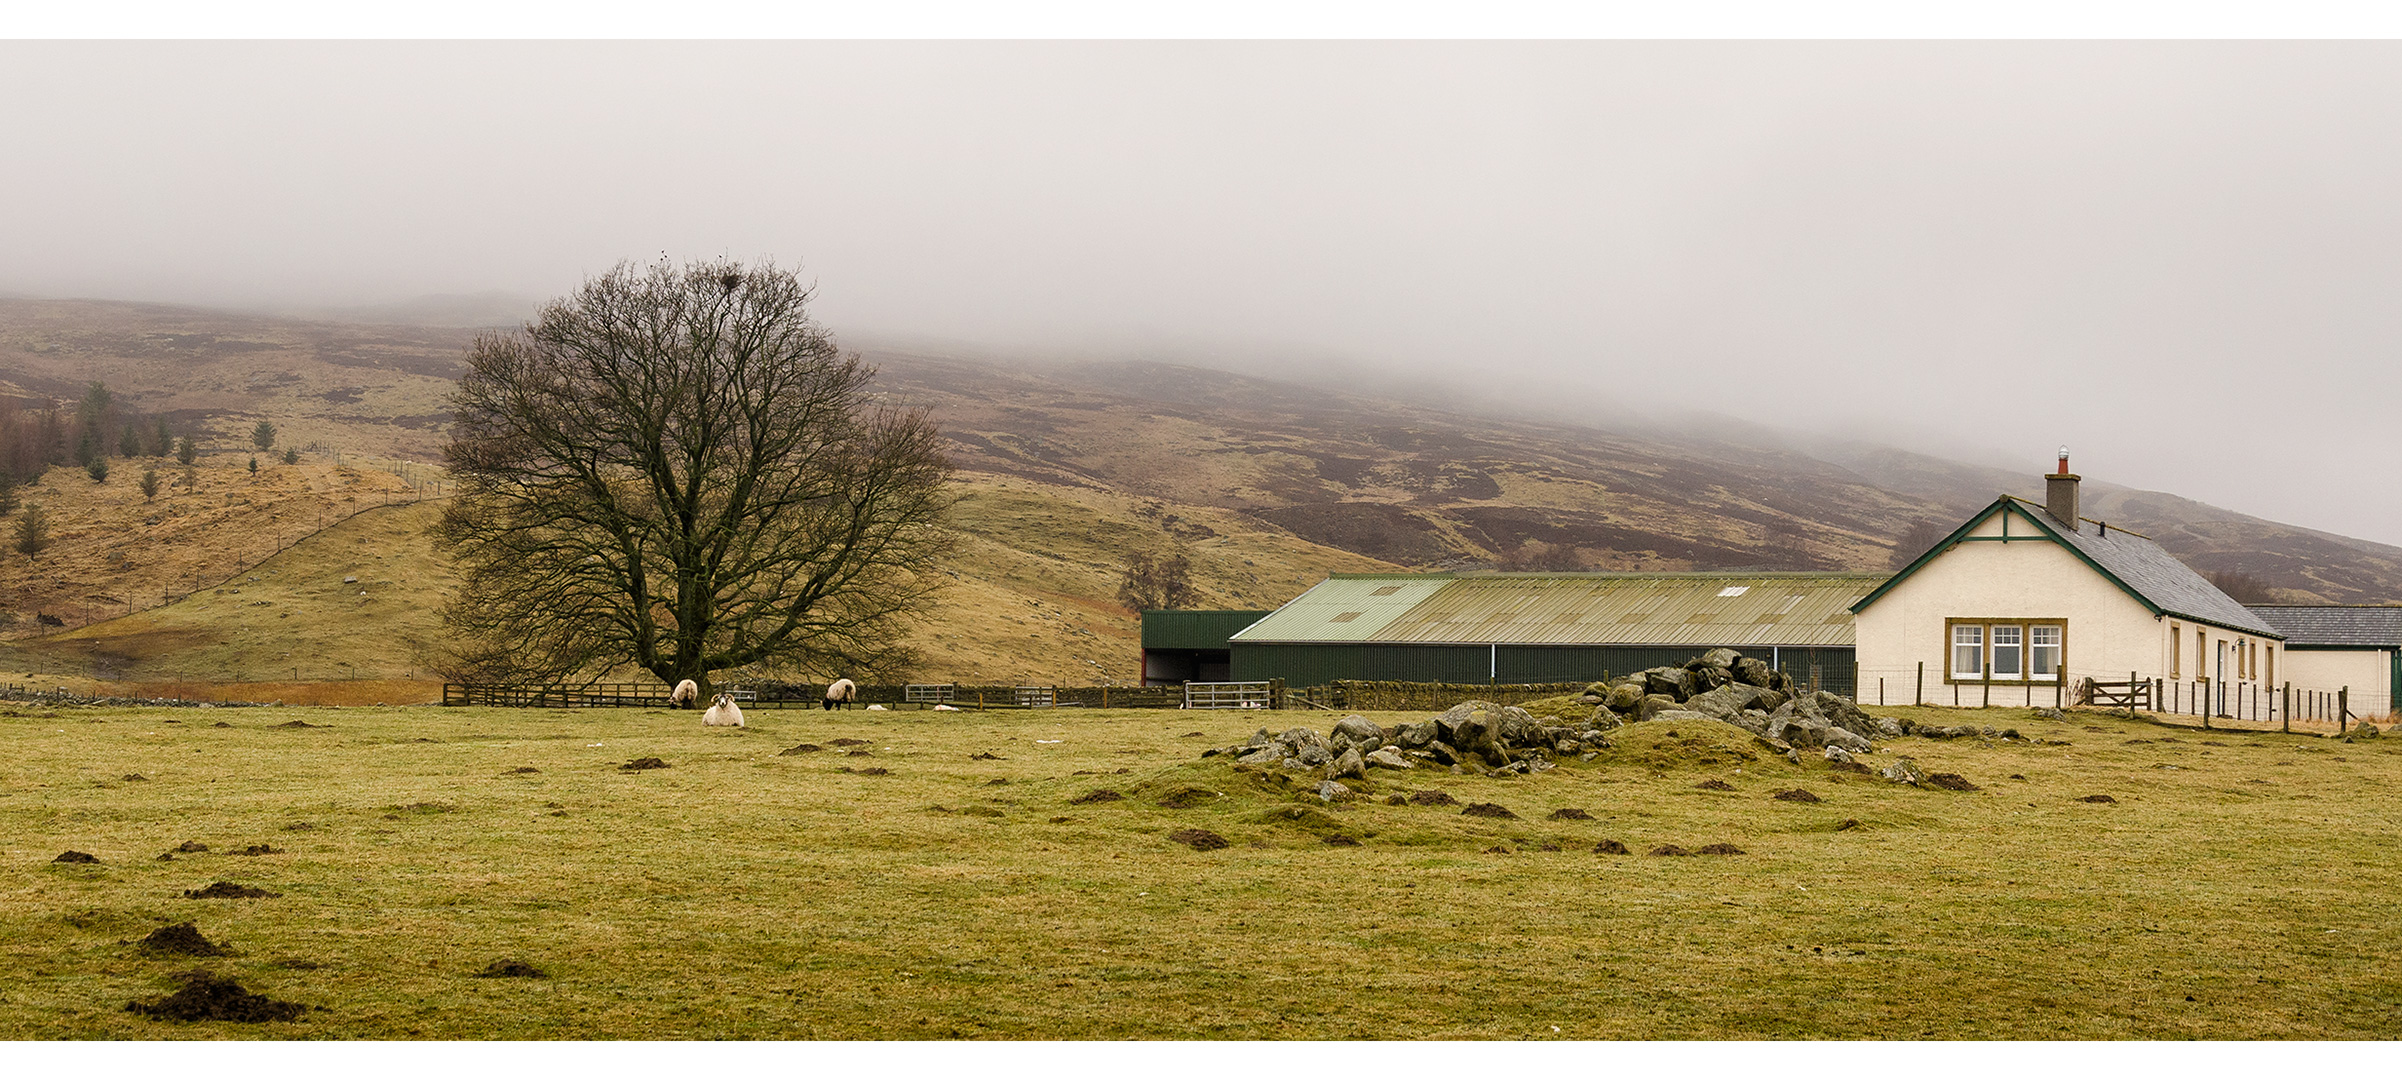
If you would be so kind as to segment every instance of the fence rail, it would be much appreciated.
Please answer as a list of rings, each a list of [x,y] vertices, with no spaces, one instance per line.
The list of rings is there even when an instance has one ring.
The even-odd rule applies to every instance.
[[[1185,709],[1271,708],[1273,684],[1266,681],[1253,682],[1189,682],[1183,685]]]

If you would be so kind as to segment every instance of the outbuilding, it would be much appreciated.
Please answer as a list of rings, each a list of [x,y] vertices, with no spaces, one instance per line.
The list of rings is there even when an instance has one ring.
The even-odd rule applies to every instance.
[[[2064,450],[2057,473],[2048,475],[2044,506],[2006,495],[1972,515],[1946,538],[1853,605],[1863,701],[1896,704],[2050,704],[2073,701],[2078,682],[2135,683],[2162,698],[2147,707],[2260,716],[2273,705],[2284,635],[2144,535],[2078,516],[2078,475],[2070,474]]]
[[[2331,690],[2342,692],[2353,716],[2375,719],[2391,715],[2402,698],[2402,607],[2358,605],[2257,605],[2246,607],[2285,636],[2285,668],[2281,678],[2292,685],[2323,694]]]
[[[1237,680],[1281,679],[1291,686],[1323,685],[1339,679],[1458,683],[1581,682],[1658,666],[1681,664],[1710,649],[1727,646],[1780,667],[1799,682],[1847,694],[1852,693],[1853,647],[1851,605],[1884,579],[1874,574],[1739,572],[1634,574],[1461,572],[1428,574],[1337,574],[1230,637],[1231,676]]]

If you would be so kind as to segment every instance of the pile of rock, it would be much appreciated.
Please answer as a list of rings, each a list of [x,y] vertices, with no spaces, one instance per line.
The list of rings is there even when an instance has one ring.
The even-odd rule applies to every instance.
[[[1712,718],[1798,749],[1836,748],[1854,754],[1873,752],[1872,739],[1898,737],[1904,730],[1896,721],[1868,716],[1850,698],[1824,691],[1805,693],[1794,686],[1788,676],[1734,650],[1721,648],[1709,651],[1679,667],[1657,667],[1589,686],[1579,700],[1609,714],[1603,723]]]
[[[1203,756],[1233,756],[1240,765],[1321,771],[1327,779],[1364,778],[1368,768],[1406,770],[1429,766],[1457,766],[1482,772],[1531,773],[1551,768],[1556,756],[1587,757],[1609,746],[1605,728],[1596,723],[1562,724],[1539,719],[1523,708],[1470,700],[1430,719],[1384,728],[1357,715],[1343,718],[1325,736],[1302,726],[1275,735],[1262,728],[1246,742],[1205,751]]]
[[[1589,760],[1611,744],[1607,733],[1628,723],[1657,720],[1725,723],[1743,729],[1798,763],[1804,750],[1817,752],[1838,767],[1867,772],[1852,757],[1874,752],[1873,739],[1901,737],[1909,727],[1895,720],[1870,716],[1849,698],[1825,691],[1803,692],[1781,672],[1731,649],[1714,649],[1679,667],[1658,667],[1587,686],[1582,695],[1535,702],[1536,710],[1481,701],[1466,701],[1428,720],[1384,728],[1355,714],[1340,721],[1325,736],[1304,726],[1273,734],[1263,728],[1245,742],[1206,751],[1203,756],[1231,756],[1241,765],[1314,772],[1331,781],[1365,777],[1369,768],[1403,770],[1442,765],[1461,771],[1531,773],[1549,769],[1562,756]]]

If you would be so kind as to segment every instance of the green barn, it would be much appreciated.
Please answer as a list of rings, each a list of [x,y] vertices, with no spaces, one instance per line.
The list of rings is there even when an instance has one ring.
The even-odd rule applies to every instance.
[[[1232,632],[1227,640],[1230,679],[1244,681],[1281,679],[1293,687],[1323,685],[1338,679],[1463,683],[1577,682],[1685,661],[1710,648],[1727,647],[1769,662],[1803,683],[1850,695],[1854,689],[1854,641],[1850,607],[1887,580],[1884,574],[1752,572],[1710,573],[1529,573],[1463,572],[1434,574],[1337,574],[1268,615]]]

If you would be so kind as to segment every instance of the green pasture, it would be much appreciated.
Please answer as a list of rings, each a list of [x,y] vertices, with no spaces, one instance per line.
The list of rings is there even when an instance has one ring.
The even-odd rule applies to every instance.
[[[2022,710],[1878,710],[2018,730],[2025,740],[1892,740],[1871,762],[1904,753],[1981,791],[1920,790],[1771,756],[1731,728],[1640,724],[1597,759],[1522,778],[1376,771],[1359,799],[1327,806],[1295,784],[1200,754],[1265,726],[1329,725],[1332,714],[1057,710],[993,713],[753,711],[749,730],[702,729],[695,713],[404,708],[144,710],[16,705],[0,711],[0,1038],[478,1039],[2391,1038],[2402,1033],[2402,929],[2396,928],[2402,741],[2176,730],[2092,713],[2049,722]],[[309,1009],[297,1021],[158,1021],[125,1010],[169,993],[195,968]],[[231,956],[160,955],[136,943],[185,920]],[[247,900],[184,897],[220,880],[281,894]],[[1655,857],[1653,848],[1716,845],[1742,854]],[[1169,838],[1202,829],[1228,842],[1208,851]],[[512,960],[546,977],[476,978]],[[1507,807],[1514,819],[1462,814],[1479,802]],[[1389,799],[1439,789],[1453,804]]]

